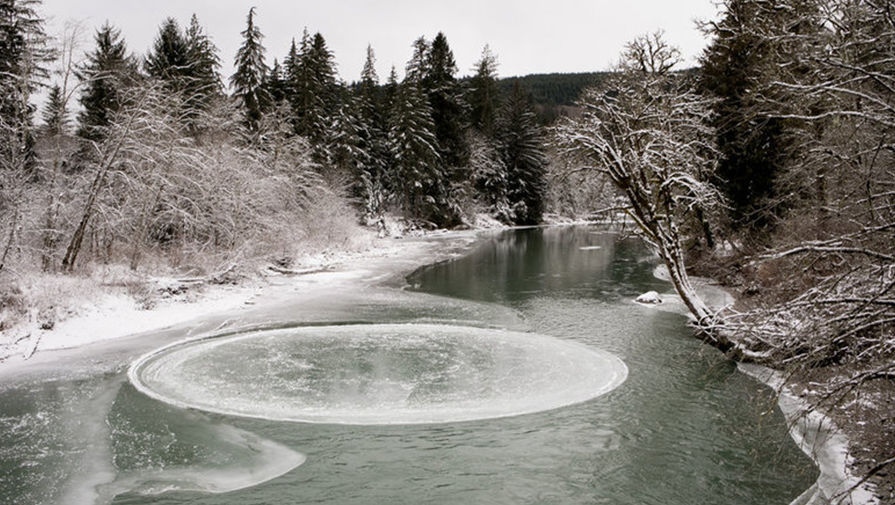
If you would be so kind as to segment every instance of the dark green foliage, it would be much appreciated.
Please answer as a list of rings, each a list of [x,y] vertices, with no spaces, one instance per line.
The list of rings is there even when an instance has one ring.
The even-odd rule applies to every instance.
[[[470,125],[487,136],[493,134],[497,111],[499,106],[499,92],[497,74],[497,59],[490,51],[489,46],[484,47],[481,58],[475,65],[476,74],[469,80],[467,98],[470,108]]]
[[[592,86],[599,85],[607,76],[612,75],[608,72],[595,72],[593,73],[568,73],[534,74],[521,77],[510,77],[499,80],[498,85],[501,96],[511,93],[513,88],[517,84],[531,93],[532,103],[541,124],[547,124],[553,121],[567,110],[574,107],[575,102],[584,89]]]
[[[66,103],[59,85],[57,84],[51,88],[42,116],[44,122],[46,135],[52,136],[64,134],[68,126],[68,112],[66,107]]]
[[[461,173],[457,168],[467,164],[469,155],[464,134],[466,118],[466,106],[463,100],[461,87],[454,76],[457,70],[453,54],[443,33],[439,32],[428,49],[423,70],[422,87],[427,93],[432,112],[439,153],[446,166],[451,167],[454,181],[462,178]]]
[[[163,82],[169,91],[183,94],[187,117],[193,119],[201,109],[205,109],[213,98],[221,94],[220,61],[217,49],[200,25],[196,16],[192,15],[189,27],[183,32],[173,17],[165,20],[153,45],[146,58],[145,68],[149,76]]]
[[[396,194],[407,217],[426,221],[438,226],[454,225],[457,220],[448,200],[448,185],[443,163],[437,148],[437,140],[428,99],[420,88],[419,82],[408,77],[397,89],[390,113],[389,144],[394,163],[390,174],[390,186]]]
[[[251,132],[258,132],[263,111],[270,102],[270,98],[265,88],[264,83],[268,70],[264,60],[265,49],[262,44],[263,36],[254,22],[254,7],[249,10],[246,29],[242,32],[243,42],[238,51],[235,60],[236,70],[230,80],[230,84],[234,91],[234,95],[240,102],[243,109],[244,123]]]
[[[283,76],[283,70],[278,61],[275,59],[273,64],[266,76],[264,86],[266,91],[270,97],[272,103],[277,104],[286,100],[288,93],[287,83]]]
[[[47,39],[43,26],[44,21],[37,12],[40,2],[36,0],[0,0],[0,120],[2,124],[2,138],[0,147],[3,165],[23,169],[30,169],[34,163],[32,122],[34,108],[29,101],[32,93],[48,75],[46,65],[53,57],[47,46]]]
[[[499,142],[499,150],[506,172],[506,190],[508,203],[511,207],[513,223],[520,225],[539,224],[544,210],[545,176],[547,161],[544,150],[544,139],[528,96],[516,85],[507,98],[500,112],[497,128],[497,138]]]
[[[185,81],[190,75],[190,51],[185,37],[175,19],[167,18],[162,24],[152,47],[146,57],[144,67],[149,76],[165,82],[173,91],[182,91],[185,87]]]
[[[735,0],[730,3],[724,18],[710,30],[715,39],[702,57],[701,85],[704,92],[719,99],[716,103],[713,125],[718,130],[717,143],[722,155],[718,170],[718,185],[729,199],[731,220],[734,226],[758,229],[768,225],[781,209],[773,205],[775,180],[782,170],[787,148],[784,138],[785,128],[783,120],[762,114],[757,103],[756,95],[771,78],[766,72],[774,55],[770,41],[755,34],[750,25],[758,21],[755,1],[749,0]]]
[[[328,155],[324,150],[328,135],[333,135],[328,130],[331,125],[330,121],[337,109],[340,90],[336,78],[335,65],[331,54],[322,35],[317,32],[312,38],[305,30],[300,46],[296,49],[294,42],[285,61],[289,101],[292,107],[295,132],[309,139],[315,148],[314,158],[319,163],[323,163]]]
[[[185,33],[189,64],[188,74],[190,78],[188,85],[188,104],[205,108],[211,99],[222,94],[222,85],[220,73],[221,61],[216,47],[200,25],[195,14],[191,18],[190,24]]]
[[[106,23],[94,34],[95,46],[93,51],[87,54],[86,61],[79,70],[78,77],[86,83],[80,97],[81,110],[78,115],[78,135],[89,140],[100,140],[114,115],[121,105],[121,89],[133,80],[133,76],[136,72],[136,64],[127,57],[125,41],[121,39],[120,31]]]

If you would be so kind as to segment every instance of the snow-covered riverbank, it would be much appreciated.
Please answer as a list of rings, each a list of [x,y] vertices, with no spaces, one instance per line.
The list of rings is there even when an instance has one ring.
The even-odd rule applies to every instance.
[[[76,348],[185,324],[211,315],[248,310],[260,299],[275,299],[286,293],[300,292],[305,295],[346,282],[369,283],[384,276],[408,272],[416,267],[457,253],[475,240],[476,232],[460,231],[434,234],[428,238],[384,238],[374,240],[368,248],[354,252],[333,252],[300,259],[295,268],[270,270],[233,284],[204,284],[182,292],[159,298],[149,307],[122,291],[112,291],[72,307],[71,317],[55,323],[51,328],[42,328],[35,322],[22,332],[25,336],[6,343],[4,355],[0,355],[0,367],[25,367],[34,356],[51,351]],[[155,284],[176,283],[176,279],[156,279]]]
[[[839,505],[875,505],[879,502],[872,489],[866,484],[860,482],[854,460],[849,453],[850,439],[829,417],[818,411],[792,391],[781,372],[759,365],[738,363],[739,371],[770,387],[777,394],[778,404],[789,426],[790,434],[801,450],[813,460],[818,467],[820,474],[815,484],[789,505],[821,505],[832,503]],[[690,278],[703,300],[715,310],[735,304],[735,298],[729,292],[708,279],[694,277]],[[661,294],[663,304],[654,306],[661,310],[679,312],[686,315],[687,311],[675,293]],[[666,268],[660,265],[653,272],[655,277],[668,281],[669,277]]]

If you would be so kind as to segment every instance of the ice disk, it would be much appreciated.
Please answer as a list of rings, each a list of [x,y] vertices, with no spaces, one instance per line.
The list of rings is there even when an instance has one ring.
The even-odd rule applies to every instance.
[[[628,371],[624,363],[614,355],[571,341],[536,334],[456,326],[413,324],[356,325],[304,327],[248,333],[169,346],[136,361],[129,372],[132,383],[145,394],[170,404],[224,414],[285,421],[343,424],[408,424],[454,422],[518,415],[557,408],[585,401],[611,391],[625,380]]]

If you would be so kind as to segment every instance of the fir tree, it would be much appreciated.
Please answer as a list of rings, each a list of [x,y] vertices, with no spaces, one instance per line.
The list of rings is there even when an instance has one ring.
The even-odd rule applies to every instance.
[[[172,91],[181,92],[186,88],[186,80],[191,78],[191,68],[190,51],[186,38],[175,19],[169,17],[162,24],[152,47],[146,56],[145,69],[149,76],[165,82]]]
[[[278,104],[286,100],[287,96],[287,84],[283,77],[284,70],[276,59],[275,59],[266,77],[264,86],[267,93],[270,97],[272,104]]]
[[[366,97],[371,102],[375,102],[377,97],[379,84],[379,78],[375,68],[375,54],[371,45],[367,46],[367,53],[359,85],[359,94]]]
[[[390,110],[388,140],[393,162],[389,176],[391,187],[400,201],[406,215],[411,218],[424,220],[438,226],[452,225],[458,221],[458,214],[449,200],[448,182],[439,150],[430,104],[422,86],[428,44],[421,38],[414,42],[414,53],[407,66],[406,78],[397,86]]]
[[[439,32],[433,41],[426,55],[422,83],[428,97],[432,112],[439,152],[446,165],[454,168],[466,165],[468,161],[468,149],[464,135],[466,111],[460,86],[453,75],[458,71],[453,54],[443,33]]]
[[[104,131],[109,125],[113,115],[117,112],[121,104],[121,90],[136,72],[136,64],[126,56],[126,44],[117,29],[106,23],[96,33],[94,37],[96,48],[87,54],[86,61],[78,72],[78,77],[86,83],[80,97],[81,110],[78,115],[78,135],[91,140],[100,140],[104,135]]]
[[[220,72],[221,62],[217,48],[205,32],[199,23],[197,16],[193,14],[185,34],[189,66],[186,73],[189,79],[187,83],[188,100],[191,105],[206,108],[214,96],[219,96],[222,92],[222,85]]]
[[[357,97],[353,101],[352,109],[356,111],[359,125],[357,129],[361,134],[358,139],[360,147],[365,155],[358,169],[359,181],[359,196],[363,198],[366,213],[370,216],[381,215],[386,187],[385,175],[390,157],[387,134],[387,121],[379,91],[379,79],[375,69],[375,55],[372,47],[368,45],[366,58],[357,92]]]
[[[306,31],[302,39],[297,63],[291,84],[294,90],[293,107],[296,118],[296,133],[307,137],[315,147],[318,162],[322,161],[326,133],[336,106],[339,91],[335,75],[335,67],[332,54],[327,47],[325,40],[319,32],[309,38]]]
[[[413,51],[412,56],[405,68],[405,82],[415,82],[421,90],[426,73],[426,60],[430,45],[424,37],[420,37],[412,43]]]
[[[68,114],[65,100],[60,86],[56,84],[51,89],[42,115],[47,135],[52,136],[61,135],[65,134],[69,123]]]
[[[393,107],[399,85],[397,73],[395,66],[393,65],[390,70],[389,76],[387,79],[386,83],[383,87],[382,93],[383,109],[387,117]]]
[[[53,58],[47,43],[48,39],[44,31],[44,22],[37,12],[40,0],[0,0],[0,122],[2,126],[1,151],[3,165],[9,168],[30,169],[34,162],[32,123],[34,108],[30,103],[31,94],[48,76],[46,65]]]
[[[497,127],[497,134],[502,161],[506,169],[507,198],[511,206],[513,223],[519,225],[531,225],[540,222],[544,208],[543,196],[545,192],[545,174],[547,162],[544,150],[544,139],[528,96],[516,85],[501,109]]]
[[[769,224],[773,213],[767,211],[768,201],[774,197],[774,183],[783,166],[785,123],[780,118],[764,117],[758,113],[756,95],[768,77],[762,69],[767,68],[774,53],[769,41],[756,35],[750,26],[757,21],[758,6],[754,0],[732,0],[724,17],[711,31],[715,37],[701,59],[701,85],[706,92],[717,97],[713,126],[718,130],[717,143],[722,155],[718,170],[718,184],[729,200],[731,218],[736,227],[759,228]]]
[[[497,69],[498,65],[496,57],[491,53],[490,48],[486,45],[482,52],[482,56],[475,66],[475,75],[470,79],[467,99],[470,106],[470,121],[472,126],[480,132],[488,136],[493,135],[497,111],[499,106],[498,99],[499,91],[497,77]]]
[[[251,132],[258,132],[263,110],[269,102],[269,97],[264,86],[267,69],[264,59],[265,50],[262,44],[263,36],[254,22],[255,7],[249,10],[246,29],[242,32],[243,42],[237,53],[235,60],[236,70],[230,80],[231,86],[234,90],[234,94],[239,100],[244,110],[244,122]]]

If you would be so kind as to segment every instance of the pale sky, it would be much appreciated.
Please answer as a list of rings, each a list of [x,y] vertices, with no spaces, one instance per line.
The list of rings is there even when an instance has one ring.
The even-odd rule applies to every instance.
[[[499,75],[504,77],[534,73],[597,71],[607,69],[617,58],[623,44],[640,34],[664,28],[667,40],[680,48],[691,66],[706,44],[694,21],[715,18],[714,0],[525,0],[507,1],[463,0],[441,1],[411,0],[137,0],[43,0],[43,12],[50,20],[47,29],[50,34],[60,33],[65,20],[81,20],[86,28],[84,49],[91,49],[94,30],[106,20],[121,29],[130,51],[142,55],[149,49],[163,19],[171,15],[184,27],[194,12],[220,50],[225,78],[232,74],[232,64],[249,7],[257,6],[256,23],[264,34],[268,65],[277,57],[281,62],[293,37],[299,39],[304,27],[321,32],[335,56],[340,76],[350,82],[359,78],[369,42],[376,53],[378,74],[383,82],[394,64],[400,75],[411,54],[411,43],[421,35],[431,40],[438,31],[445,32],[462,75],[468,75],[486,43],[500,60]]]

